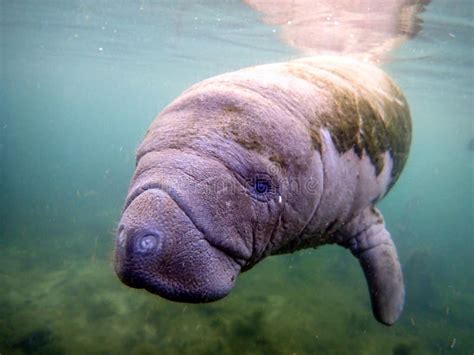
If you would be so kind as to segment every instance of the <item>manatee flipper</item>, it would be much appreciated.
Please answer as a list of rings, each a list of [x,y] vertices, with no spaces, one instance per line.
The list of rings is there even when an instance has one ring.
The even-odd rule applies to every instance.
[[[401,267],[398,258],[396,249],[389,232],[385,228],[383,218],[380,212],[373,207],[369,207],[361,213],[348,224],[344,228],[339,244],[351,250],[352,254],[358,258],[364,272],[368,285],[371,301],[373,313],[376,319],[380,322],[386,325],[392,325],[399,317],[402,311],[404,303],[404,285]]]

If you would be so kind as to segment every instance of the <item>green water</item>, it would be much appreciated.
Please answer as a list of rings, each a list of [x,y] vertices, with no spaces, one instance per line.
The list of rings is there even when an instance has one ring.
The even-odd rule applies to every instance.
[[[410,103],[415,126],[411,156],[402,178],[380,206],[399,251],[407,284],[406,310],[397,324],[389,329],[372,318],[366,284],[357,262],[345,249],[331,246],[267,259],[240,277],[233,292],[223,300],[209,305],[176,304],[122,285],[113,272],[112,259],[115,230],[134,165],[134,152],[152,119],[168,103],[191,84],[210,76],[250,65],[292,59],[300,55],[280,41],[277,30],[261,23],[259,14],[237,1],[219,3],[94,1],[0,1],[1,78],[0,97],[0,353],[97,354],[474,354],[474,323],[473,152],[468,149],[469,140],[474,137],[473,118],[474,71],[473,8],[471,1],[433,1],[423,15],[424,31],[393,54],[392,62],[384,66],[402,87]]]

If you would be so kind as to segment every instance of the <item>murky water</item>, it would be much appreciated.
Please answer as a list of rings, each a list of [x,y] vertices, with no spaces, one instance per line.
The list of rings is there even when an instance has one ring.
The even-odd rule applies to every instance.
[[[393,53],[391,61],[383,66],[402,87],[410,103],[415,126],[411,157],[400,181],[380,206],[399,251],[407,284],[406,309],[400,321],[390,329],[379,324],[372,318],[365,281],[356,259],[340,247],[328,247],[267,259],[239,279],[233,292],[223,300],[209,305],[189,305],[168,302],[145,292],[124,287],[113,273],[112,260],[115,230],[134,165],[134,152],[152,119],[168,103],[191,84],[212,75],[255,64],[287,60],[301,55],[280,40],[278,28],[263,24],[260,14],[239,1],[216,3],[84,1],[66,2],[0,1],[1,20],[0,151],[0,251],[0,354],[44,353],[275,354],[349,353],[356,354],[474,354],[474,320],[473,151],[468,147],[473,136],[473,64],[473,8],[470,1],[445,1],[433,1],[422,15],[424,31]]]

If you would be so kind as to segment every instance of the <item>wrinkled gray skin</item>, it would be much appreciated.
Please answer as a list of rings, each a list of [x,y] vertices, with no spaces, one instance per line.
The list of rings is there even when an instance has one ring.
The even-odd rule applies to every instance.
[[[377,174],[368,153],[357,154],[353,148],[342,152],[334,143],[331,129],[322,124],[322,117],[332,117],[338,105],[338,98],[328,90],[328,82],[359,95],[373,95],[374,106],[383,118],[388,106],[396,106],[395,111],[409,120],[408,108],[401,94],[388,77],[374,66],[338,57],[322,57],[293,62],[260,66],[218,76],[194,85],[167,107],[152,124],[137,154],[137,165],[120,222],[116,244],[115,269],[120,279],[130,287],[143,288],[170,300],[185,302],[210,302],[226,296],[232,289],[239,273],[247,270],[267,256],[330,243],[337,243],[349,249],[359,259],[368,283],[374,315],[382,323],[390,325],[396,321],[403,309],[404,291],[402,274],[395,247],[384,225],[382,216],[374,207],[374,203],[385,195],[400,173],[392,171],[395,157],[406,155],[408,147],[401,153],[390,149],[380,152],[384,168]],[[290,73],[294,65],[300,70],[314,70],[312,82]],[[361,114],[346,119],[364,120]],[[359,131],[347,133],[363,135],[362,126]],[[313,78],[319,75],[324,79],[320,82]]]

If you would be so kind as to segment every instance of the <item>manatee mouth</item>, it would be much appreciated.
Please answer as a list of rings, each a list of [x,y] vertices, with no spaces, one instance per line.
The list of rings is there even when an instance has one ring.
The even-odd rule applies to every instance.
[[[232,288],[246,260],[210,242],[203,231],[194,220],[183,202],[178,196],[159,184],[150,184],[135,189],[126,203],[122,217],[116,244],[115,270],[121,281],[128,286],[135,288],[142,288],[152,293],[173,301],[193,303],[211,302],[226,296]]]

